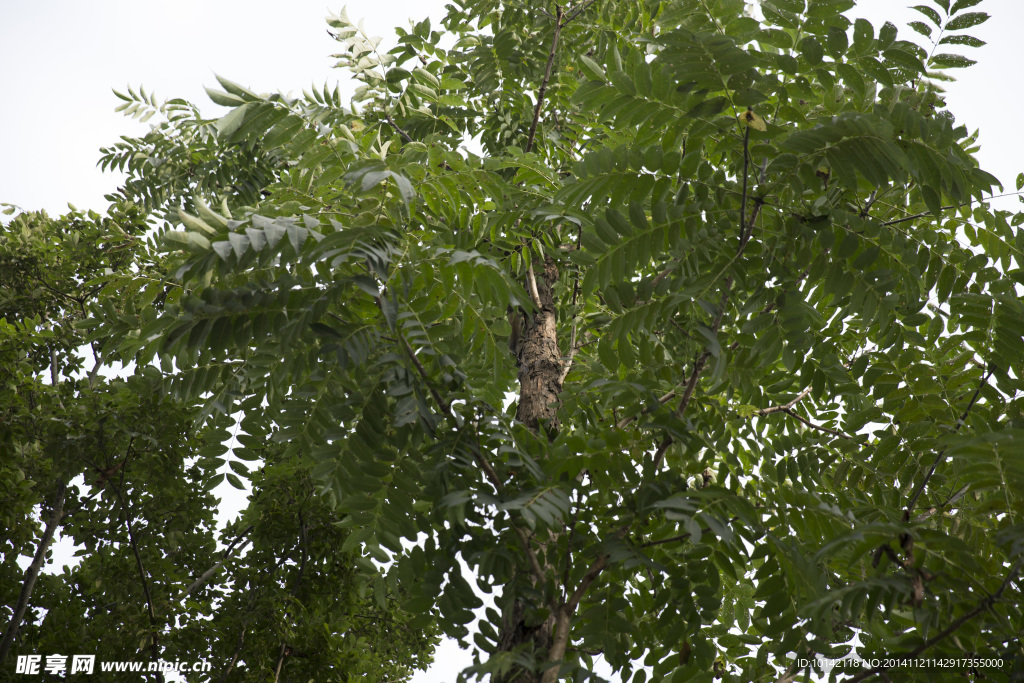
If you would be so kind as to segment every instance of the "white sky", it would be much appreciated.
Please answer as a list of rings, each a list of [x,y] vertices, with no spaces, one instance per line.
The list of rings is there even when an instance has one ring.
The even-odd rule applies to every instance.
[[[203,86],[217,87],[215,73],[262,92],[296,92],[311,86],[333,85],[346,75],[331,68],[339,46],[327,36],[323,17],[341,7],[326,0],[203,0],[146,1],[116,0],[18,2],[6,0],[0,7],[0,123],[0,201],[60,214],[69,202],[80,208],[105,209],[104,194],[121,184],[118,174],[101,173],[96,166],[100,147],[115,143],[120,135],[139,135],[148,128],[113,111],[120,102],[110,90],[142,85],[162,99],[182,96],[212,114],[218,110],[206,97]],[[1024,4],[1019,0],[986,0],[972,10],[987,11],[994,18],[968,32],[990,43],[982,48],[963,52],[980,63],[960,72],[960,80],[948,86],[948,107],[970,130],[981,128],[981,166],[1001,179],[1006,191],[1013,191],[1016,174],[1024,169],[1021,128],[1024,94],[1019,86],[1019,34],[1024,22]],[[430,14],[435,25],[443,14],[443,0],[357,0],[349,3],[348,14],[354,20],[364,17],[369,32],[394,42],[390,28]],[[904,7],[931,1],[861,0],[851,15],[869,18],[877,27],[888,19],[900,27],[900,37],[917,38],[904,24],[921,16]],[[417,683],[452,680],[457,670],[469,663],[468,655],[449,642],[438,651],[438,665],[414,679]],[[1009,210],[1019,205],[1013,197],[1000,203]]]
[[[103,195],[121,183],[118,175],[101,173],[96,166],[100,147],[115,143],[120,135],[140,135],[147,127],[112,111],[119,102],[110,89],[141,85],[161,98],[183,97],[197,103],[210,113],[218,111],[203,92],[203,86],[217,87],[214,72],[259,91],[299,92],[307,86],[337,83],[346,74],[332,69],[330,55],[338,46],[325,33],[324,15],[341,7],[326,0],[291,0],[287,3],[264,0],[177,0],[173,3],[132,0],[53,1],[45,2],[4,2],[0,10],[0,92],[5,94],[0,114],[0,201],[61,213],[69,201],[80,208],[105,209]],[[994,18],[970,32],[990,44],[967,54],[980,62],[949,87],[949,107],[971,130],[981,127],[982,166],[999,177],[1010,191],[1024,151],[1019,122],[1024,96],[1017,84],[1019,27],[1024,24],[1024,4],[1017,0],[986,0],[974,9],[988,11]],[[390,37],[390,27],[430,14],[436,22],[443,14],[443,0],[358,0],[348,5],[351,19],[365,18],[369,32]],[[854,13],[877,23],[889,19],[901,27],[901,35],[917,36],[903,27],[908,20],[921,17],[894,0],[862,0]]]

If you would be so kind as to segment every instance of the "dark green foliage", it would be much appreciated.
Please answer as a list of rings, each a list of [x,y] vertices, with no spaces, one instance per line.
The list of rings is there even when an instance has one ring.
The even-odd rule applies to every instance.
[[[869,655],[976,654],[1005,662],[988,679],[1009,680],[1024,670],[1020,572],[1024,541],[1023,304],[1021,216],[994,210],[985,202],[997,183],[972,157],[974,139],[944,107],[941,71],[971,62],[899,38],[896,27],[846,18],[853,0],[765,0],[755,21],[740,0],[548,3],[469,0],[450,7],[443,29],[456,40],[448,51],[427,22],[416,25],[385,55],[342,14],[329,22],[343,48],[339,63],[363,84],[353,110],[326,91],[297,100],[260,96],[225,80],[213,100],[235,108],[215,124],[187,115],[227,174],[251,185],[231,192],[214,175],[180,186],[142,168],[137,201],[162,195],[186,201],[180,229],[161,229],[168,295],[132,318],[100,308],[85,325],[113,358],[160,365],[168,397],[197,408],[200,425],[242,411],[259,446],[242,448],[263,465],[254,506],[301,500],[310,525],[336,514],[367,578],[376,559],[388,568],[364,583],[379,598],[401,598],[411,629],[432,624],[465,643],[482,593],[495,596],[472,638],[478,658],[467,674],[521,680],[587,679],[598,654],[626,679],[699,680],[776,680],[784,671],[810,681],[792,657],[843,656],[855,634]],[[541,303],[528,278],[549,274],[564,383],[556,421],[532,432],[506,406],[530,357],[508,355],[509,314],[534,316]],[[913,30],[944,45],[977,46],[964,31],[988,17],[964,1],[923,4]],[[234,585],[226,599],[235,605],[288,591],[296,572],[278,567],[281,584],[257,592]],[[293,611],[336,632],[343,622],[281,598]],[[286,485],[273,479],[282,462],[311,470]],[[934,671],[901,668],[888,674],[901,680],[934,680]],[[341,571],[317,579],[342,585],[353,579]]]
[[[397,604],[404,599],[400,587],[384,582],[373,565],[353,556],[337,515],[315,496],[308,465],[281,457],[251,417],[238,424],[222,415],[200,427],[198,407],[172,398],[158,369],[140,364],[134,373],[103,366],[102,355],[114,349],[101,334],[86,342],[92,315],[133,327],[178,299],[178,290],[141,237],[147,227],[135,206],[113,207],[109,217],[75,212],[56,220],[41,214],[21,214],[0,230],[0,465],[3,562],[0,566],[4,681],[19,655],[94,654],[98,662],[127,661],[210,662],[210,681],[231,670],[228,680],[271,680],[287,643],[291,671],[321,680],[378,680],[377,671],[399,678],[430,659],[431,629],[412,630]],[[251,479],[255,490],[247,511],[220,535],[216,530],[214,487],[226,477],[241,488],[240,475]],[[25,568],[38,552],[45,561],[53,535],[76,546],[76,561],[39,571]],[[225,457],[232,436],[241,444]]]

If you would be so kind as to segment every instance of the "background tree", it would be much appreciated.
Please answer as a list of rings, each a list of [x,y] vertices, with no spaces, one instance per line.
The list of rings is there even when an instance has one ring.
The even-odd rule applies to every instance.
[[[627,678],[688,679],[767,680],[801,674],[793,655],[842,655],[855,635],[869,654],[977,653],[1004,662],[985,674],[1004,681],[1024,670],[1021,643],[1021,387],[1020,216],[992,210],[984,201],[997,180],[976,166],[972,138],[945,109],[940,86],[945,70],[971,64],[944,46],[978,44],[965,31],[987,19],[975,0],[938,0],[918,8],[927,49],[897,38],[896,27],[846,19],[853,0],[764,0],[755,19],[741,0],[551,3],[468,1],[450,7],[441,32],[419,23],[386,55],[343,14],[329,21],[343,49],[338,62],[364,84],[352,110],[327,89],[296,99],[258,94],[223,78],[213,101],[234,107],[205,139],[210,160],[199,180],[137,164],[123,194],[184,200],[183,230],[161,230],[174,297],[131,318],[108,311],[89,322],[104,353],[148,367],[159,360],[169,397],[201,407],[199,422],[246,413],[244,457],[269,457],[261,445],[273,441],[284,461],[304,464],[363,556],[363,577],[379,592],[404,590],[412,628],[434,624],[465,642],[482,593],[496,596],[477,624],[475,674],[506,680],[586,679],[598,654]],[[230,179],[251,168],[268,169],[252,187]],[[910,668],[900,678],[929,680],[935,673]],[[380,579],[369,559],[390,563]]]
[[[288,675],[329,680],[380,680],[381,673],[398,680],[430,659],[432,630],[412,631],[395,605],[399,590],[392,584],[370,582],[343,544],[349,532],[336,527],[337,517],[314,497],[308,469],[261,444],[261,468],[251,475],[236,453],[229,466],[252,477],[256,492],[244,515],[220,534],[216,533],[214,488],[227,476],[219,472],[235,420],[221,416],[199,428],[196,407],[165,396],[160,370],[140,367],[119,380],[117,367],[105,367],[80,324],[88,316],[108,314],[134,323],[140,310],[155,311],[177,296],[141,235],[149,228],[137,205],[118,204],[107,217],[74,212],[55,220],[41,213],[20,214],[0,230],[0,446],[0,515],[4,556],[0,569],[0,678],[14,674],[16,654],[95,654],[98,660],[209,661],[218,680],[273,680],[288,659]],[[52,543],[60,537],[77,545],[75,566],[53,567]]]

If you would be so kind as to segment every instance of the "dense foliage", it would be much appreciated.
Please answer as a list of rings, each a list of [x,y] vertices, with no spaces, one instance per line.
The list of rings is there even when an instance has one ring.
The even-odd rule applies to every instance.
[[[344,544],[351,534],[337,527],[338,516],[316,494],[307,466],[275,447],[264,448],[258,471],[233,458],[228,477],[247,476],[254,490],[244,514],[218,533],[214,489],[224,478],[225,428],[235,428],[234,420],[221,415],[204,427],[196,422],[197,408],[165,395],[159,370],[146,366],[127,373],[105,365],[98,343],[88,344],[78,324],[91,314],[134,316],[137,310],[160,310],[167,295],[166,274],[141,236],[148,228],[138,209],[113,210],[109,217],[75,211],[56,220],[40,213],[21,213],[0,230],[0,518],[3,561],[0,565],[0,680],[14,675],[17,655],[95,654],[97,661],[209,662],[217,680],[269,680],[287,657],[289,675],[355,681],[407,676],[412,668],[429,660],[432,630],[413,632],[397,605],[398,588],[375,577],[372,563],[363,568]],[[54,566],[51,544],[57,537],[76,546],[77,562]],[[128,293],[110,282],[149,282],[152,288]]]
[[[163,404],[186,411],[197,445],[198,490],[208,490],[224,460],[254,485],[252,524],[276,549],[252,549],[222,602],[250,613],[266,595],[281,622],[262,644],[291,648],[320,625],[321,653],[352,648],[353,621],[324,610],[316,591],[352,583],[355,606],[370,586],[378,609],[402,600],[393,618],[415,629],[433,626],[475,648],[475,664],[463,675],[522,681],[586,680],[599,656],[626,680],[807,680],[822,669],[797,660],[844,656],[858,638],[862,655],[975,654],[1004,662],[984,674],[1005,681],[1024,673],[1021,561],[1024,556],[1024,488],[1022,219],[986,203],[997,183],[972,157],[974,139],[946,109],[940,84],[971,59],[947,51],[981,44],[963,32],[987,19],[975,0],[934,0],[918,7],[920,44],[898,38],[896,26],[846,18],[854,0],[665,0],[576,2],[462,0],[450,6],[441,31],[419,22],[387,54],[343,13],[328,20],[341,49],[339,65],[362,83],[352,107],[328,88],[296,98],[257,93],[223,78],[210,97],[231,111],[213,122],[181,100],[159,105],[140,92],[123,95],[130,114],[162,117],[149,135],[106,149],[103,163],[130,173],[114,205],[158,219],[162,257],[139,246],[140,266],[99,277],[83,329],[102,358],[136,363],[135,383],[160,384]],[[934,680],[934,670],[880,667],[833,677]],[[307,554],[356,553],[349,566],[307,562]],[[298,574],[255,592],[261,568]],[[289,536],[303,547],[295,567],[284,558]],[[367,656],[394,658],[377,633]],[[201,494],[181,504],[208,509]],[[238,433],[230,456],[218,445]],[[15,503],[28,515],[29,492]]]

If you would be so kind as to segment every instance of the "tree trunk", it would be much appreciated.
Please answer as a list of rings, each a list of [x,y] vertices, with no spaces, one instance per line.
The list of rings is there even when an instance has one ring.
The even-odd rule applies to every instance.
[[[553,438],[559,429],[558,410],[558,396],[562,388],[562,364],[557,337],[557,312],[551,288],[558,279],[558,269],[550,257],[545,260],[542,273],[535,277],[537,310],[525,321],[521,349],[518,356],[520,393],[515,417],[535,432],[543,430],[548,438]],[[545,601],[528,607],[527,600],[518,592],[507,607],[499,637],[499,650],[508,652],[525,645],[538,661],[546,661],[555,623],[555,614],[550,614],[542,623],[527,625],[529,607],[542,608]],[[515,669],[503,677],[495,677],[496,683],[513,680],[517,683],[537,683],[542,679],[539,673]],[[542,556],[546,557],[545,547],[557,538],[553,533],[548,541],[538,543]],[[543,570],[548,577],[557,582],[557,574],[545,563]],[[534,591],[542,591],[552,586],[537,586],[535,577],[531,572],[530,578]],[[506,589],[516,591],[514,580]]]
[[[539,308],[524,326],[522,348],[519,357],[519,372],[520,392],[516,418],[536,432],[542,424],[548,435],[553,436],[558,430],[558,396],[562,388],[561,374],[562,366],[557,337],[557,313],[551,289],[558,278],[558,270],[553,260],[549,256],[544,263],[543,277],[535,277]]]

